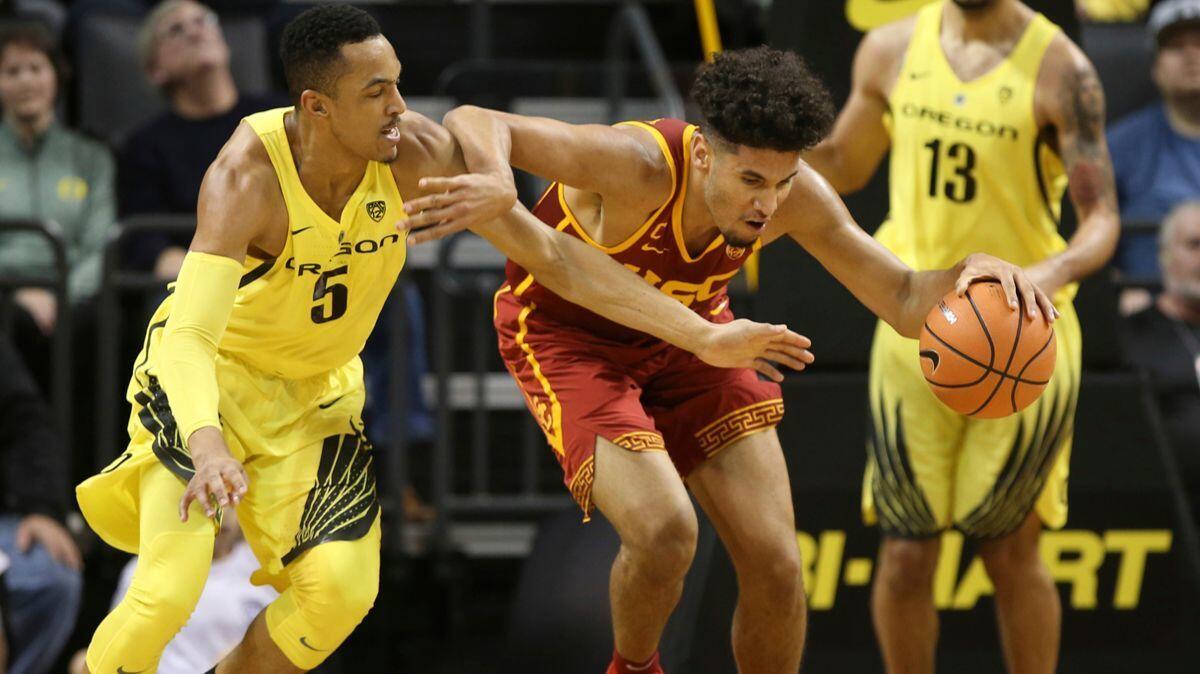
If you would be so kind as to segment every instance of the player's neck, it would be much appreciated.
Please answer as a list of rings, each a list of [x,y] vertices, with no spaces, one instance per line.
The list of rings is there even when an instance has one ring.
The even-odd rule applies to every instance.
[[[1158,307],[1162,313],[1170,318],[1190,324],[1200,325],[1200,301],[1190,301],[1186,298],[1172,292],[1165,292],[1159,295],[1157,303]]]
[[[1200,139],[1200,96],[1190,96],[1186,97],[1178,97],[1167,100],[1164,105],[1168,121],[1173,130],[1181,135],[1193,139]]]
[[[330,133],[303,119],[299,112],[293,112],[285,121],[289,143],[302,185],[312,199],[336,220],[346,201],[361,181],[367,166],[367,161],[349,152]]]
[[[963,43],[980,42],[991,44],[1015,41],[1023,31],[1027,21],[1020,4],[1012,0],[996,0],[992,4],[980,8],[964,9],[952,2],[945,3],[942,26],[943,37],[952,37],[954,41]]]
[[[707,249],[708,245],[720,235],[720,231],[705,201],[704,190],[704,179],[700,171],[694,169],[687,172],[688,182],[680,224],[685,246],[689,255],[694,257]]]
[[[211,68],[203,71],[181,82],[170,93],[172,108],[175,113],[186,119],[200,120],[212,118],[228,112],[237,104],[238,92],[230,71],[226,68]]]

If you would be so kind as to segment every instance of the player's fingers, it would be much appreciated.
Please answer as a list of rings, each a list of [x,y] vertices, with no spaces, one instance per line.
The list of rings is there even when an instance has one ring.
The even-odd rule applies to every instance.
[[[764,355],[765,358],[795,371],[803,371],[807,366],[807,362],[790,354],[774,350],[769,350]]]
[[[771,345],[768,351],[783,353],[789,356],[810,364],[815,361],[815,356],[809,349],[788,344]]]
[[[782,373],[770,363],[766,360],[762,358],[756,358],[754,362],[754,369],[775,382],[781,382],[784,378]]]
[[[208,479],[206,487],[208,494],[218,505],[223,507],[228,505],[228,496],[223,479],[219,474]],[[212,504],[212,500],[206,498],[204,501],[205,511],[207,516],[212,517],[215,513]]]
[[[248,491],[249,480],[244,468],[240,467],[234,468],[230,468],[226,477],[226,481],[230,486],[232,491],[231,495],[235,503],[239,502]]]
[[[1043,317],[1048,323],[1052,323],[1059,317],[1059,313],[1052,300],[1049,296],[1039,289],[1037,292],[1037,301]]]
[[[411,216],[421,212],[436,208],[444,204],[448,198],[447,193],[440,192],[438,193],[422,196],[405,202],[403,209],[405,213]]]
[[[407,240],[410,245],[417,245],[441,239],[462,230],[466,229],[469,223],[462,221],[451,220],[443,222],[434,226],[419,230],[410,234]]]
[[[181,499],[179,509],[180,520],[187,523],[189,507],[192,501],[196,500],[196,494],[193,486],[189,484],[189,485]]]
[[[425,192],[444,192],[453,190],[463,183],[466,176],[444,177],[429,177],[421,178],[418,183],[418,188]]]
[[[424,227],[437,224],[443,221],[450,219],[452,206],[446,206],[442,207],[432,207],[428,209],[417,212],[397,224],[397,229],[401,231],[408,230],[414,230]]]
[[[999,280],[1006,297],[1010,310],[1014,310],[1018,308],[1018,304],[1017,293],[1013,275],[1009,273],[1000,274]]]
[[[1017,288],[1021,298],[1024,304],[1027,317],[1031,320],[1035,319],[1041,310],[1037,300],[1037,290],[1033,283],[1023,274],[1015,274],[1014,277]]]

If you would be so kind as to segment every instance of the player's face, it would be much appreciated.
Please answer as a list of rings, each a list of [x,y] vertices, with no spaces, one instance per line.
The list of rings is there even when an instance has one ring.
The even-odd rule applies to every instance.
[[[704,182],[705,201],[716,224],[728,243],[736,247],[744,247],[752,244],[760,237],[779,207],[787,197],[798,169],[800,156],[798,152],[783,152],[732,145],[723,142],[711,143],[703,141],[704,149],[697,152],[700,170],[708,171]]]
[[[1159,46],[1154,66],[1154,80],[1166,98],[1200,95],[1200,23],[1171,29]]]
[[[1165,284],[1169,292],[1181,296],[1189,302],[1200,302],[1200,209],[1188,208],[1175,223],[1171,241],[1167,242],[1168,249],[1164,251],[1163,262]]]
[[[398,157],[398,149],[401,137],[401,117],[407,107],[397,88],[402,67],[390,43],[381,35],[364,41],[342,46],[342,55],[347,65],[335,84],[336,94],[330,102],[329,117],[331,132],[351,152],[364,159],[390,163]]]
[[[32,120],[53,112],[57,80],[52,63],[44,53],[16,42],[8,46],[0,56],[0,107],[14,115],[17,119]]]
[[[154,28],[155,52],[149,73],[152,81],[159,86],[174,84],[191,76],[209,69],[227,67],[229,60],[229,49],[219,25],[217,15],[205,6],[194,2],[186,2],[162,18]]]

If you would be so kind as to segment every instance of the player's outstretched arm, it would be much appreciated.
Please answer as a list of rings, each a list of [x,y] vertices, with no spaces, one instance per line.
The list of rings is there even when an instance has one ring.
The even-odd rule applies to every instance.
[[[890,138],[883,121],[888,107],[887,96],[901,67],[902,57],[912,31],[912,19],[874,29],[865,36],[856,51],[853,64],[851,92],[828,137],[815,147],[802,155],[803,159],[825,177],[840,194],[848,194],[863,188],[875,173],[890,145]]]
[[[706,362],[719,367],[751,367],[778,381],[782,375],[768,360],[799,370],[812,361],[809,340],[782,327],[744,321],[715,325],[665,295],[607,255],[580,240],[547,227],[520,204],[515,204],[497,187],[498,179],[490,174],[464,174],[465,166],[457,141],[445,129],[426,120],[413,119],[423,127],[412,129],[417,140],[409,160],[422,163],[422,189],[438,190],[453,180],[460,199],[477,203],[480,211],[497,214],[491,220],[470,226],[473,231],[489,240],[505,255],[534,275],[538,281],[554,292],[609,319],[661,339],[693,353]]]
[[[1067,249],[1028,268],[1028,275],[1051,295],[1063,285],[1082,279],[1106,264],[1115,251],[1119,235],[1119,216],[1114,179],[1104,131],[1104,95],[1096,72],[1082,51],[1061,34],[1047,51],[1038,80],[1035,96],[1035,112],[1053,127],[1052,141],[1063,161],[1069,179],[1069,193],[1078,216],[1079,223]]]
[[[692,353],[712,366],[752,368],[776,381],[783,379],[770,360],[795,370],[802,370],[813,360],[808,339],[787,329],[784,325],[759,324],[745,319],[722,325],[710,323],[677,301],[667,296],[604,253],[580,240],[547,227],[519,205],[499,221],[474,229],[527,270],[543,285],[568,300],[585,307],[611,320],[659,338]]]
[[[273,218],[271,193],[279,190],[262,144],[246,125],[241,126],[206,173],[199,195],[196,232],[175,286],[171,319],[165,327],[155,372],[168,396],[180,436],[185,439],[196,471],[178,507],[181,520],[187,521],[189,505],[194,499],[210,517],[215,513],[214,504],[224,507],[238,503],[248,488],[248,480],[241,464],[232,457],[222,437],[218,413],[219,395],[215,367],[216,347],[230,317],[247,250]]]
[[[1023,298],[1031,317],[1041,315],[1051,321],[1057,315],[1048,296],[1029,280],[1021,268],[988,255],[972,254],[951,269],[915,272],[855,223],[842,201],[827,182],[811,168],[803,167],[793,184],[792,192],[776,214],[771,226],[777,228],[775,236],[786,233],[803,246],[864,305],[903,335],[914,338],[919,336],[926,315],[946,293],[955,290],[961,295],[973,281],[993,279],[1001,283],[1014,311],[1018,306],[1018,294]]]

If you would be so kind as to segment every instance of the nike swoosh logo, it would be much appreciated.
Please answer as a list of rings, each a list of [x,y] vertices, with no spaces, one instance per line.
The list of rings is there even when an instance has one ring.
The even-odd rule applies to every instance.
[[[925,71],[921,72],[914,72],[910,73],[910,79],[915,80],[923,78],[931,74],[931,71]]]
[[[938,352],[934,350],[926,349],[924,350],[920,350],[919,354],[921,358],[926,358],[932,361],[932,367],[935,372],[940,362],[940,356]]]
[[[662,254],[666,252],[666,249],[661,249],[651,246],[648,242],[642,246],[642,250],[648,252],[653,252],[657,254]]]
[[[306,638],[302,636],[299,641],[300,641],[301,645],[311,650],[321,652],[328,652],[324,649],[319,649],[314,647],[307,643]]]
[[[317,405],[321,409],[327,409],[332,406],[344,397],[344,394],[326,403]]]
[[[117,670],[117,674],[141,674],[145,672],[149,670],[142,670],[134,671],[126,670],[123,666],[119,666]]]
[[[294,235],[298,234],[312,228],[312,226],[306,226],[308,227],[304,227],[293,230],[290,232]]]

